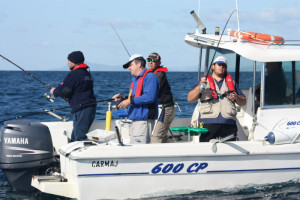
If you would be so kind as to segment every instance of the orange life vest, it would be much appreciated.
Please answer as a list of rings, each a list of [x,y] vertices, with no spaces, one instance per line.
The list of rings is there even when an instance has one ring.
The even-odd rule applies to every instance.
[[[154,74],[158,72],[165,72],[169,70],[165,67],[160,67],[156,69],[153,71]]]
[[[88,66],[86,64],[82,63],[82,64],[77,65],[71,70],[73,71],[79,68],[88,69]]]
[[[210,92],[211,90],[211,95],[213,99],[217,99],[218,97],[217,91],[216,90],[215,83],[212,76],[210,75],[208,75],[207,78],[209,84]],[[229,91],[228,92],[230,93],[235,91],[235,89],[233,81],[231,75],[227,74],[225,78],[226,84],[227,82],[228,89]],[[205,76],[204,76],[202,77],[207,77]],[[224,95],[223,93],[222,95]]]
[[[139,78],[135,94],[135,95],[133,96],[138,97],[140,96],[142,92],[144,79],[146,75],[150,72],[152,72],[152,70],[148,69],[144,72],[143,76]],[[129,94],[128,99],[130,99],[132,95],[132,93],[134,82],[131,82],[131,86],[130,87],[131,89]]]

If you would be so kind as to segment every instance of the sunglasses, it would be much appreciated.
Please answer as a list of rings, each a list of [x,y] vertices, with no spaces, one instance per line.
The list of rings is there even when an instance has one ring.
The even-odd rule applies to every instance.
[[[220,66],[221,66],[225,68],[227,68],[227,65],[223,63],[219,63],[221,64],[216,64]]]
[[[147,62],[157,62],[159,61],[155,61],[155,60],[151,58],[147,58]]]

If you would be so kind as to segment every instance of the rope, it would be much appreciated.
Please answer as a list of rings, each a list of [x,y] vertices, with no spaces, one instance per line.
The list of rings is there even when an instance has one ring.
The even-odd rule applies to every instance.
[[[215,139],[211,139],[209,142],[213,143],[212,147],[212,151],[215,153],[217,151],[217,147],[216,144],[218,143],[222,143],[235,137],[235,136],[236,135],[232,134],[230,135],[229,135],[223,138],[220,137]]]

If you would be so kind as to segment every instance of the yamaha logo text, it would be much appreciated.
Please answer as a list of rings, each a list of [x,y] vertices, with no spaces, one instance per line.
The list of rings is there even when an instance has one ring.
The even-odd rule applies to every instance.
[[[29,138],[5,138],[4,136],[4,140],[5,144],[27,144],[27,145],[29,144],[28,139]]]

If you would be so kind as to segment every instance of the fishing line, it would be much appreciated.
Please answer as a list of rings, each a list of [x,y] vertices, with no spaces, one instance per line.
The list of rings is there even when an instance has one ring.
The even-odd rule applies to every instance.
[[[1,57],[12,64],[17,67],[30,76],[45,86],[49,89],[50,89],[52,88],[37,78],[32,74],[28,72],[21,67],[16,64],[10,60],[0,54]]]
[[[112,101],[114,99],[104,99],[106,100],[101,100],[86,104],[79,104],[77,105],[64,107],[51,109],[49,110],[45,110],[41,112],[38,112],[25,115],[19,116],[12,118],[0,121],[0,123],[2,123],[6,121],[12,120],[19,119],[26,117],[35,115],[44,114],[50,112],[58,111],[59,110],[63,110],[65,109],[78,107],[91,105],[96,104],[102,102],[108,101]]]
[[[117,35],[119,39],[126,51],[129,57],[130,57],[130,54],[127,49],[125,45],[120,37],[118,33],[114,27],[110,22],[108,22],[111,26]]]

